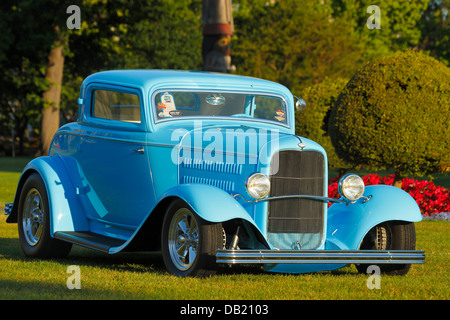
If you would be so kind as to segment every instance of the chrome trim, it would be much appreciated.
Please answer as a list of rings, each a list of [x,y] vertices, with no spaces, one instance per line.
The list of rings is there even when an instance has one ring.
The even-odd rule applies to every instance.
[[[133,151],[138,153],[143,154],[145,153],[144,147],[141,146],[135,149],[133,149]]]
[[[43,236],[44,229],[46,216],[44,202],[39,190],[35,188],[31,188],[28,192],[25,197],[24,207],[22,211],[22,222],[20,223],[22,228],[24,238],[29,246],[33,247],[37,245]]]
[[[259,172],[254,172],[256,173],[251,174],[246,180],[244,184],[246,188],[247,192],[255,201],[256,203],[256,200],[260,200],[265,197],[270,193],[271,185],[270,180],[268,176],[264,174]],[[257,175],[261,175],[266,177],[268,181],[269,189],[267,193],[262,197],[258,198],[253,196],[250,192],[248,188],[249,180],[253,177]]]
[[[416,250],[315,250],[237,250],[217,249],[216,254],[216,263],[241,264],[262,264],[273,263],[296,264],[397,264],[421,264],[425,262],[425,252]]]
[[[326,197],[310,195],[293,195],[279,196],[269,197],[261,199],[247,200],[243,195],[239,194],[234,194],[236,195],[231,195],[235,198],[240,197],[245,201],[248,203],[255,203],[257,202],[268,201],[286,199],[294,198],[307,199],[322,201],[330,202],[343,203],[353,203],[348,200],[344,199],[338,199]],[[366,201],[370,200],[370,198],[369,197]]]
[[[341,203],[347,203],[350,201],[346,200],[338,199],[320,196],[308,195],[287,195],[285,196],[278,196],[270,197],[262,199],[256,199],[254,202],[268,201],[285,199],[294,198],[309,199],[313,200],[326,201]]]
[[[10,215],[12,211],[13,205],[13,203],[5,203],[4,211],[5,215]]]
[[[349,201],[355,201],[363,197],[364,192],[365,188],[365,184],[362,178],[358,175],[353,173],[349,173],[340,178],[338,184],[338,192],[340,196],[348,200]],[[363,188],[362,195],[356,199],[350,199],[344,195],[343,188],[344,181],[351,176],[355,176],[361,179],[361,180],[363,184]],[[368,200],[364,201],[367,202]]]

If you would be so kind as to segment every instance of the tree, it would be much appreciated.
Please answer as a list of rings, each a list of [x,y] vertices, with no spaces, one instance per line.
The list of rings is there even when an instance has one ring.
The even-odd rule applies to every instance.
[[[364,48],[363,55],[363,61],[371,60],[410,48],[417,48],[420,44],[422,34],[419,26],[422,15],[427,6],[429,0],[417,0],[413,1],[401,0],[380,0],[375,2],[371,0],[340,0],[332,2],[333,11],[335,16],[345,20],[351,25],[355,35],[359,40]],[[367,9],[372,5],[376,5],[380,11],[380,28],[369,29],[367,23],[373,12]]]
[[[350,77],[361,63],[362,48],[359,39],[355,37],[351,26],[344,18],[334,17],[330,1],[323,1],[309,0],[305,1],[285,0],[281,1],[241,0],[234,14],[234,20],[236,28],[233,43],[233,60],[236,64],[237,73],[263,78],[279,82],[296,91],[322,81],[327,75],[331,78],[344,77]]]
[[[55,40],[48,56],[48,62],[46,67],[45,78],[49,83],[48,89],[43,93],[44,105],[42,110],[41,131],[41,145],[39,154],[43,155],[47,155],[54,135],[59,128],[60,124],[60,104],[62,85],[64,62],[64,34],[56,24],[55,29]]]
[[[202,39],[201,0],[136,0],[131,2],[127,0],[117,0],[113,1],[101,0],[83,0],[80,6],[82,15],[81,28],[70,35],[69,40],[70,53],[65,57],[64,74],[61,102],[65,116],[69,118],[75,118],[78,107],[76,101],[82,80],[91,74],[102,70],[119,69],[175,69],[202,70],[201,46]]]
[[[364,67],[351,79],[339,97],[330,115],[329,130],[332,142],[338,155],[354,165],[364,165],[374,169],[394,168],[397,182],[403,175],[421,175],[446,171],[450,169],[450,85],[450,69],[443,64],[421,52],[409,50],[375,60]]]
[[[94,72],[110,69],[137,68],[170,69],[192,69],[201,70],[202,66],[201,50],[202,34],[201,9],[201,0],[136,0],[131,2],[126,0],[107,1],[91,0],[83,0],[81,29],[75,32],[69,39],[69,45],[73,53],[66,59],[72,71],[83,78]]]
[[[296,134],[312,140],[320,144],[326,151],[328,159],[328,163],[331,168],[344,169],[349,168],[350,165],[338,157],[331,142],[330,136],[328,133],[328,121],[331,110],[343,89],[349,80],[341,78],[332,79],[326,78],[321,83],[313,85],[301,91],[301,96],[305,101],[307,106],[304,110],[296,112]]]
[[[27,0],[15,1],[6,0],[1,2],[0,20],[8,22],[9,28],[2,29],[2,39],[6,40],[0,47],[0,79],[2,83],[0,95],[0,106],[3,120],[13,118],[16,134],[19,138],[20,151],[23,151],[23,138],[26,126],[30,123],[36,127],[40,127],[40,113],[44,104],[51,105],[52,101],[43,97],[43,93],[50,89],[50,81],[45,79],[46,62],[52,49],[55,39],[54,28],[62,18],[55,18],[55,7],[62,7],[54,1],[48,0],[39,0],[31,1]],[[64,17],[65,9],[60,16]]]
[[[431,0],[429,3],[427,8],[423,14],[420,22],[420,26],[422,33],[422,40],[420,46],[421,50],[427,51],[433,56],[448,66],[450,65],[450,19],[449,15],[450,5],[450,0]]]
[[[95,72],[108,69],[136,68],[185,69],[201,70],[202,66],[201,51],[201,0],[154,0],[150,1],[138,0],[133,1],[117,0],[76,0],[64,3],[53,0],[5,0],[0,3],[0,26],[2,30],[0,37],[0,105],[0,123],[9,130],[1,133],[8,135],[12,120],[15,124],[16,132],[22,146],[25,129],[30,123],[42,136],[43,155],[45,153],[56,129],[59,127],[60,111],[68,118],[74,120],[78,106],[76,102],[82,79]],[[67,7],[74,4],[79,5],[81,12],[81,29],[68,30],[66,22],[70,15],[66,11]],[[51,125],[45,124],[48,114]],[[45,134],[46,128],[51,130]]]

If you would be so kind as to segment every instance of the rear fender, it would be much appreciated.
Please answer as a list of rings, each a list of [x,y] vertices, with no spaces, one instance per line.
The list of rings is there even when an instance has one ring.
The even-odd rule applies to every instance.
[[[61,156],[49,156],[45,157],[40,157],[33,160],[26,166],[19,181],[15,197],[13,208],[6,222],[11,223],[17,222],[19,201],[23,186],[28,177],[35,172],[39,174],[45,185],[49,202],[50,230],[52,237],[55,231],[80,231],[89,230],[89,226],[88,221],[82,212],[83,211],[77,196],[76,183],[73,182],[68,172],[70,164],[70,159],[63,160]]]
[[[366,234],[375,226],[381,223],[389,221],[398,221],[417,222],[422,220],[422,216],[419,208],[415,200],[406,192],[396,187],[384,185],[378,185],[374,186],[367,186],[363,195],[371,199],[364,203],[363,197],[353,204],[337,203],[333,204],[328,210],[328,219],[326,249],[357,250]]]

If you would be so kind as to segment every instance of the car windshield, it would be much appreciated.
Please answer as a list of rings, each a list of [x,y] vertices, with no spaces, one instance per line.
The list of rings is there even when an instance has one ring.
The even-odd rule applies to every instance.
[[[272,121],[283,124],[287,124],[287,114],[286,103],[282,98],[275,96],[237,93],[211,92],[202,92],[165,91],[157,93],[154,97],[154,106],[156,115],[158,120],[180,117],[196,117],[201,116],[232,117],[262,119]]]

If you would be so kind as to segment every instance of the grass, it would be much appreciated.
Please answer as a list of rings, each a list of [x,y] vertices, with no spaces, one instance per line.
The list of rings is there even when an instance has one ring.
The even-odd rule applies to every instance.
[[[426,250],[426,265],[413,265],[408,275],[402,277],[381,275],[381,289],[368,290],[367,285],[368,275],[358,274],[355,267],[351,266],[335,271],[310,274],[294,275],[264,273],[255,268],[241,268],[222,269],[218,275],[206,279],[188,278],[177,278],[166,273],[160,255],[156,253],[149,253],[106,255],[74,246],[68,258],[56,260],[40,260],[25,258],[21,251],[16,230],[17,225],[4,224],[5,217],[0,217],[0,299],[109,299],[161,299],[182,300],[186,299],[201,300],[252,300],[351,299],[380,299],[447,300],[449,295],[449,254],[448,249],[450,226],[448,222],[429,221],[417,223],[416,228],[418,241],[417,248]],[[66,269],[72,264],[80,267],[81,290],[69,290],[66,285],[70,275]]]
[[[24,257],[20,247],[16,224],[5,224],[5,217],[0,210],[0,299],[26,299],[76,300],[81,299],[109,300],[122,299],[182,300],[186,299],[199,300],[308,300],[312,299],[389,300],[448,300],[450,289],[449,255],[450,223],[443,221],[423,221],[416,224],[417,242],[417,249],[426,250],[426,263],[422,265],[413,265],[409,273],[403,277],[381,275],[381,289],[367,289],[368,275],[359,274],[353,265],[335,271],[296,275],[263,273],[255,267],[222,268],[218,275],[206,279],[188,278],[179,278],[169,275],[165,270],[159,253],[121,253],[114,255],[107,255],[75,246],[67,258],[56,260],[38,260]],[[4,162],[0,157],[0,208],[7,202],[12,201],[20,172],[26,162],[2,166]],[[67,268],[72,265],[80,266],[81,290],[69,290],[66,283],[71,274],[67,274]]]

